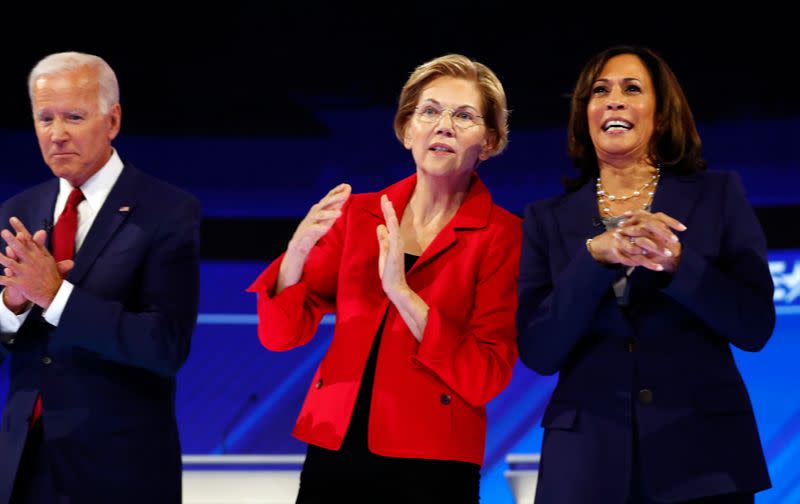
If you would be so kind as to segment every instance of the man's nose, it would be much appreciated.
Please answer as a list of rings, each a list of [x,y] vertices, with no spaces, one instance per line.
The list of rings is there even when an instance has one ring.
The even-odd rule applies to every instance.
[[[69,136],[67,128],[63,121],[59,119],[55,119],[52,124],[50,133],[51,141],[58,143],[61,143],[67,140]]]

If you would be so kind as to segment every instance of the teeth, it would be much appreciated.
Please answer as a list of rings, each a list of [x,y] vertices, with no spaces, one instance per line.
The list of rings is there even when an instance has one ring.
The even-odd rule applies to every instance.
[[[626,121],[618,120],[611,120],[604,123],[603,128],[606,131],[612,128],[617,127],[627,129],[632,129],[632,124]]]
[[[432,150],[442,152],[448,152],[451,150],[445,147],[436,146],[432,148]]]

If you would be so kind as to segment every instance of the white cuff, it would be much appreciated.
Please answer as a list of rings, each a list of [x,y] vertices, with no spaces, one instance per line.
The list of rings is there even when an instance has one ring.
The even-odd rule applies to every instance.
[[[5,288],[0,293],[0,332],[5,333],[16,333],[24,322],[32,309],[32,305],[24,312],[20,314],[16,314],[9,309],[5,304],[4,299],[4,294]]]
[[[52,325],[57,327],[64,310],[75,285],[63,279],[61,286],[56,294],[49,307],[42,314],[45,320]]]

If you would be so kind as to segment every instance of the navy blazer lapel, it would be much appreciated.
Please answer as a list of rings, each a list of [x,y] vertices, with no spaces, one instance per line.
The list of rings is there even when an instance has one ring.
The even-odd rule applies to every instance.
[[[53,218],[55,205],[59,190],[59,179],[53,178],[41,186],[41,191],[34,197],[38,202],[33,207],[33,215],[29,217],[27,222],[23,220],[23,223],[31,233],[35,233],[38,229],[44,229],[47,233],[46,245],[49,249],[50,243],[51,231],[54,224]]]
[[[586,240],[596,236],[605,231],[599,215],[594,183],[589,181],[577,190],[565,196],[561,203],[554,209],[557,222],[563,242],[566,254],[570,257],[583,250]]]
[[[597,202],[595,184],[593,179],[574,192],[567,195],[554,210],[555,216],[562,240],[564,254],[571,260],[585,249],[585,243],[588,238],[592,238],[606,231],[600,217]],[[608,305],[604,315],[618,331],[621,337],[630,335],[631,328],[618,303],[614,301]],[[621,277],[624,273],[624,269],[620,268],[619,273]],[[612,284],[608,284],[609,292]]]
[[[31,189],[21,201],[23,208],[16,210],[15,216],[20,219],[29,232],[33,234],[39,230],[45,230],[48,235],[48,243],[50,232],[53,226],[53,216],[55,204],[59,191],[59,182],[57,178],[53,178]],[[12,230],[10,224],[7,220],[6,222],[0,222],[0,229],[5,229]],[[6,245],[4,241],[0,238],[0,243]]]
[[[562,203],[556,209],[556,216],[567,254],[571,256],[583,247],[586,239],[596,236],[605,231],[599,214],[594,186],[593,182],[588,182],[576,191],[566,196]],[[676,219],[685,224],[694,207],[698,203],[700,185],[696,176],[690,175],[679,175],[667,172],[662,173],[651,208],[652,213],[662,212]]]
[[[662,171],[662,175],[656,190],[650,212],[656,213],[661,212],[675,219],[688,226],[687,222],[694,208],[700,200],[701,196],[700,192],[701,187],[696,176],[692,175],[680,175]],[[633,291],[663,282],[666,274],[656,272],[639,267],[630,276],[630,283],[629,288]],[[631,295],[631,299],[635,301],[639,296],[635,293]],[[675,232],[680,238],[681,232]]]
[[[136,191],[138,184],[138,172],[130,165],[125,164],[123,170],[95,219],[80,249],[75,257],[75,268],[67,275],[67,280],[74,284],[78,284],[89,270],[107,243],[114,235],[116,231],[132,212],[136,201]]]
[[[701,184],[697,184],[698,178],[693,175],[679,175],[662,170],[662,175],[656,190],[650,212],[656,213],[661,212],[687,225],[688,217],[699,200],[699,192]]]

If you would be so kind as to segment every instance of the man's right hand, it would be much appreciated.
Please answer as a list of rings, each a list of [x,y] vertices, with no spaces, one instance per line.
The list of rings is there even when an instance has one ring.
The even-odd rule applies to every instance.
[[[31,302],[16,288],[10,286],[4,289],[2,301],[11,312],[17,315],[21,314],[30,308]],[[6,250],[6,255],[13,260],[19,260],[11,247],[7,245]],[[4,275],[9,276],[13,276],[14,274],[12,270],[8,268],[4,268]]]
[[[3,291],[2,301],[11,312],[18,315],[28,310],[31,305],[31,301],[24,297],[20,290],[12,286],[8,286]],[[45,230],[39,230],[31,236],[24,227],[20,230],[17,229],[16,238],[22,241],[31,240],[39,247],[44,249],[47,236]],[[74,266],[73,260],[66,260],[57,263],[57,268],[63,279]],[[13,249],[7,245],[5,252],[8,257],[15,261],[19,260]],[[4,268],[3,274],[10,277],[15,275],[10,268]]]
[[[31,304],[18,290],[12,287],[8,287],[3,290],[2,302],[10,311],[16,315],[20,315],[29,309]],[[11,276],[7,270],[6,272],[6,276]]]
[[[305,262],[311,250],[318,241],[326,234],[341,215],[341,209],[353,190],[349,184],[344,183],[335,187],[323,198],[319,202],[312,206],[308,213],[298,226],[288,245],[287,250],[280,267],[275,293],[279,293],[284,289],[295,284],[300,280]]]

